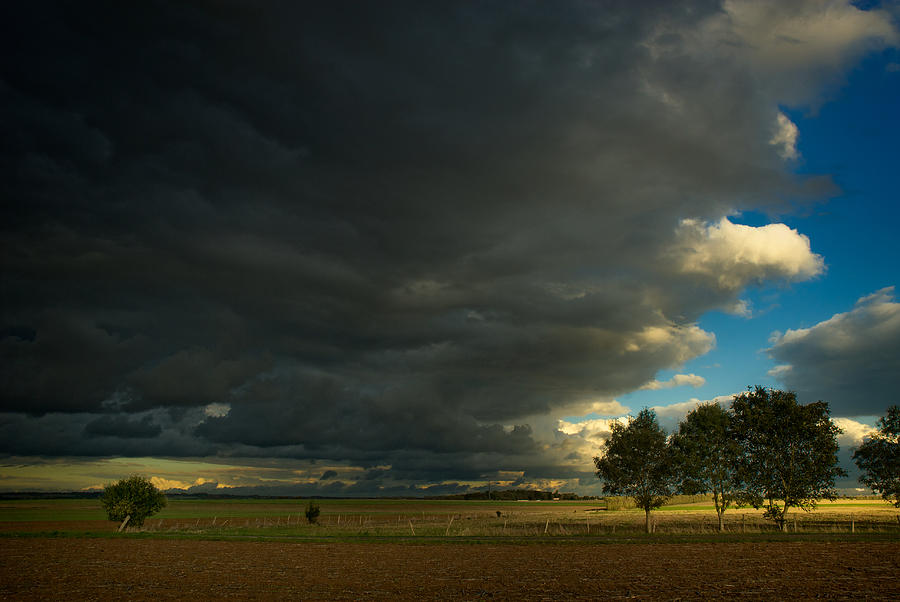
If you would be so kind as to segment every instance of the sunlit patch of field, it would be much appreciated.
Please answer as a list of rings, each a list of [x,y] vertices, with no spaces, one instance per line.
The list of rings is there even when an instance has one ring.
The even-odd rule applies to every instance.
[[[483,538],[504,540],[546,538],[578,539],[587,538],[629,537],[643,534],[645,517],[641,509],[608,510],[603,501],[470,501],[406,500],[315,500],[322,510],[316,524],[309,524],[304,514],[308,499],[175,499],[162,511],[147,520],[142,528],[129,531],[149,536],[247,537],[324,539],[387,538]],[[0,533],[111,533],[118,525],[106,520],[98,499],[82,500],[20,500],[0,502]],[[808,513],[794,509],[788,514],[787,531],[799,533],[848,534],[878,533],[900,537],[899,511],[881,500],[853,500],[822,502],[815,511]],[[656,536],[673,535],[701,536],[718,534],[718,521],[711,502],[702,500],[665,506],[651,514]],[[725,532],[735,537],[774,533],[777,529],[773,523],[764,519],[761,510],[734,507],[725,513]]]

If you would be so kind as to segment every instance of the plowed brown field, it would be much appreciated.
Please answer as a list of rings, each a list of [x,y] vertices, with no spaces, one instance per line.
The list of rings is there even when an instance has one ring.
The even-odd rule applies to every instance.
[[[524,600],[557,599],[683,598],[800,599],[819,598],[900,599],[900,542],[788,543],[477,545],[440,544],[430,545],[376,543],[296,543],[172,540],[5,538],[0,539],[0,597],[7,599],[269,599],[501,599]]]

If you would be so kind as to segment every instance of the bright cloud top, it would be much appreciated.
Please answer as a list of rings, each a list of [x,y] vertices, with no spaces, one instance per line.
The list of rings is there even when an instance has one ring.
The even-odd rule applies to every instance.
[[[848,418],[837,417],[833,418],[833,422],[843,431],[838,437],[838,442],[842,448],[853,448],[858,446],[862,443],[864,438],[874,432],[875,428],[871,425],[867,424]]]
[[[829,319],[809,328],[801,329],[789,329],[784,334],[775,333],[773,337],[774,349],[816,340],[822,348],[838,353],[858,352],[872,336],[881,341],[891,338],[890,334],[900,329],[900,303],[894,302],[894,287],[887,287],[870,295],[860,298],[850,312],[836,314]]]
[[[783,224],[771,224],[755,227],[733,223],[726,218],[722,218],[718,223],[708,224],[692,219],[683,220],[678,231],[681,247],[680,268],[683,273],[698,275],[713,281],[722,289],[736,291],[751,283],[772,279],[795,281],[806,280],[822,273],[825,268],[823,258],[811,251],[809,238]]]
[[[611,432],[613,424],[627,424],[627,417],[618,417],[610,419],[593,419],[575,423],[562,420],[559,420],[558,427],[559,432],[569,436],[577,436],[583,439],[592,446],[592,448],[598,449],[609,436]]]

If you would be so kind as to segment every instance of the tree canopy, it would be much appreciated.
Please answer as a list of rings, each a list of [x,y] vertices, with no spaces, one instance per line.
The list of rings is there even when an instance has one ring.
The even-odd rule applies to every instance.
[[[876,423],[877,431],[868,436],[864,442],[854,453],[852,457],[862,473],[860,481],[882,495],[882,498],[900,508],[900,406],[894,405],[887,409],[887,414]]]
[[[835,499],[834,479],[847,474],[837,464],[837,436],[841,431],[830,419],[828,404],[821,401],[804,405],[798,404],[795,393],[758,387],[735,397],[732,406],[734,432],[742,448],[738,475],[744,485],[743,497],[756,508],[765,507],[765,516],[775,521],[783,531],[788,510],[794,507],[808,511],[815,508],[817,499]]]
[[[635,418],[629,418],[627,425],[613,422],[610,436],[604,443],[602,455],[594,458],[597,476],[603,481],[603,492],[612,495],[632,496],[637,506],[645,510],[647,532],[651,532],[650,511],[661,506],[673,495],[672,461],[668,450],[666,434],[659,425],[654,411],[644,407]]]
[[[109,520],[122,522],[129,516],[128,526],[142,526],[145,519],[165,507],[167,503],[165,495],[156,488],[149,479],[138,475],[134,475],[106,486],[100,499]]]
[[[730,413],[715,403],[699,405],[687,415],[672,438],[671,447],[676,468],[675,475],[679,491],[687,495],[712,494],[719,522],[719,530],[724,530],[724,511],[740,497],[740,483],[737,464],[740,457],[741,448],[733,433]]]

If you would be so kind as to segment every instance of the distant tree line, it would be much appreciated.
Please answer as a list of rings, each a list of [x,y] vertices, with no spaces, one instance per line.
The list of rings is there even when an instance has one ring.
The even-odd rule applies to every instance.
[[[505,501],[526,500],[532,501],[569,500],[579,500],[596,499],[596,496],[579,496],[573,493],[554,491],[545,491],[522,489],[510,489],[506,490],[498,490],[471,492],[438,496],[429,496],[429,499],[452,500],[501,500]]]
[[[637,506],[645,511],[647,532],[652,531],[650,512],[677,494],[708,494],[712,497],[719,521],[719,530],[724,530],[724,514],[729,507],[748,505],[764,509],[764,516],[772,520],[784,531],[787,512],[794,507],[809,511],[815,508],[817,499],[836,499],[835,478],[847,475],[838,465],[837,435],[842,431],[831,421],[828,404],[821,401],[804,405],[798,404],[795,393],[758,387],[734,397],[731,408],[727,410],[714,403],[699,406],[688,414],[671,437],[660,427],[654,411],[646,408],[626,424],[614,423],[600,455],[594,458],[597,476],[602,480],[604,493],[633,498]],[[880,491],[895,491],[897,475],[897,435],[900,430],[900,416],[895,411],[882,426],[894,429],[894,435],[873,439],[881,443],[861,446],[857,460],[864,472],[862,481]],[[895,464],[879,473],[866,467],[865,462],[883,467],[891,461]]]

